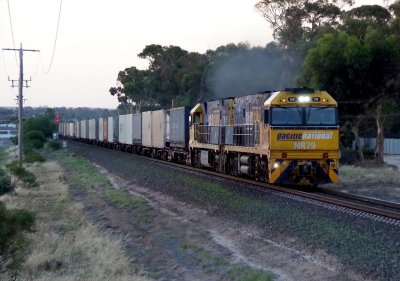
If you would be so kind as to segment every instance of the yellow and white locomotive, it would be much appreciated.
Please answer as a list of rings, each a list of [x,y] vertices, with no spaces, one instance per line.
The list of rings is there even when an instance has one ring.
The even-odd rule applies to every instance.
[[[334,183],[338,182],[339,134],[337,112],[337,103],[327,92],[314,90],[306,88],[295,88],[274,92],[268,92],[237,98],[228,98],[198,104],[191,111],[190,139],[189,144],[191,163],[196,166],[203,166],[234,175],[251,177],[258,180],[280,185],[285,184],[316,185],[326,183]]]

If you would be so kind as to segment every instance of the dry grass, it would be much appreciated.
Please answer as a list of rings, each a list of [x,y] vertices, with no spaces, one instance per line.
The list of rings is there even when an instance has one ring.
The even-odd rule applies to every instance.
[[[350,166],[344,165],[339,168],[339,172],[340,182],[344,184],[367,183],[372,184],[376,183],[377,184],[387,184],[400,183],[400,178],[398,172],[393,170],[393,168],[388,166],[365,166],[367,167]]]
[[[36,232],[28,235],[31,242],[31,248],[20,274],[20,280],[58,280],[62,281],[73,280],[148,280],[134,273],[128,257],[124,253],[124,240],[120,237],[116,237],[108,233],[100,232],[96,227],[85,221],[83,214],[83,206],[78,203],[71,202],[68,191],[68,187],[64,181],[63,171],[56,162],[47,162],[42,164],[34,164],[29,169],[36,174],[40,186],[32,189],[16,189],[17,196],[4,196],[0,199],[9,207],[16,208],[24,208],[36,212],[37,217]]]

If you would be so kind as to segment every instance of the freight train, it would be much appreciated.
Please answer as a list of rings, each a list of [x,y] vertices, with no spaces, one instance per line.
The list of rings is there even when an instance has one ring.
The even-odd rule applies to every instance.
[[[117,150],[186,164],[237,176],[247,177],[277,185],[315,185],[338,182],[339,145],[339,131],[336,101],[326,91],[317,91],[307,88],[290,88],[278,91],[269,91],[247,96],[218,99],[197,104],[194,108],[182,107],[165,110],[160,110],[59,124],[59,133],[60,137],[79,141]]]

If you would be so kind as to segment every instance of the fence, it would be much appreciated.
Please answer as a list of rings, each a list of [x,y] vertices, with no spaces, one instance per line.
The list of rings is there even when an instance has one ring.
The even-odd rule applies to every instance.
[[[384,140],[384,154],[396,154],[400,155],[400,139],[394,139],[388,138]],[[360,141],[363,148],[375,149],[376,147],[376,138],[361,138]],[[353,149],[357,148],[356,147],[355,142],[353,142]]]

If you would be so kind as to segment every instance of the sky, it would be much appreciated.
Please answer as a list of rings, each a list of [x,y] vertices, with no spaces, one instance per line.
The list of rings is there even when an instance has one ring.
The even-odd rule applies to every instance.
[[[117,99],[109,94],[110,87],[116,86],[118,72],[134,65],[141,70],[148,67],[148,62],[137,57],[146,45],[155,44],[166,46],[172,45],[179,46],[187,51],[203,53],[207,50],[231,43],[247,42],[252,46],[264,46],[273,40],[272,31],[268,24],[254,7],[258,0],[130,0],[63,0],[54,58],[49,71],[55,41],[60,4],[60,0],[0,0],[0,48],[14,48],[12,33],[14,36],[15,48],[19,48],[21,43],[23,48],[40,50],[40,52],[23,52],[24,79],[30,79],[29,88],[24,88],[24,106],[117,108]],[[18,80],[19,70],[17,64],[18,52],[0,51],[0,106],[15,107],[19,88],[12,88],[8,78]],[[356,0],[356,6],[367,4],[383,4],[384,0]],[[10,10],[13,32],[11,32],[9,12]]]

